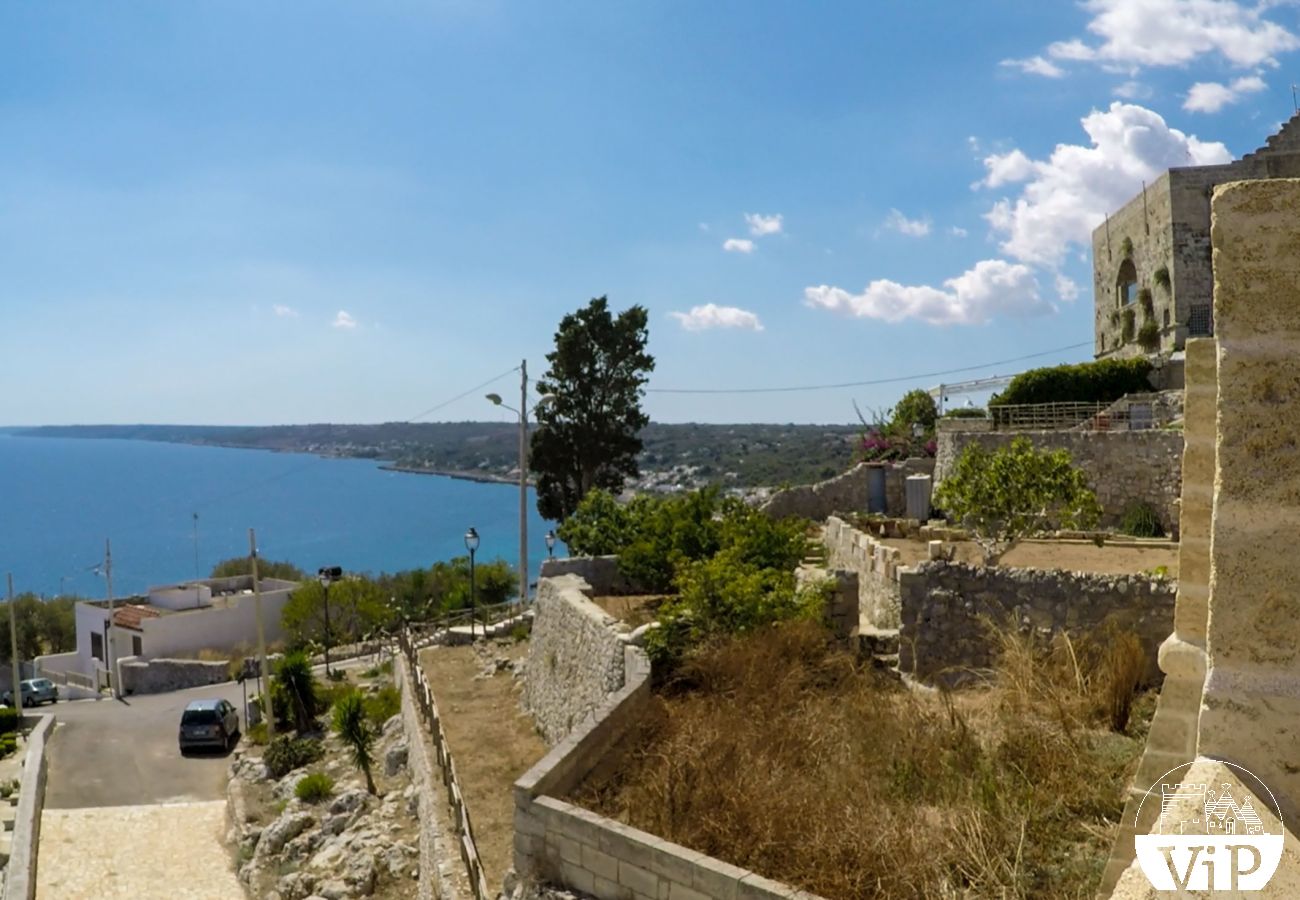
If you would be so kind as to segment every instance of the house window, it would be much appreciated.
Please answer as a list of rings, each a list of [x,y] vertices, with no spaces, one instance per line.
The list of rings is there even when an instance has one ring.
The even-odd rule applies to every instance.
[[[97,632],[92,632],[90,636],[91,638],[91,654],[93,658],[104,661],[103,636]]]
[[[137,656],[137,657],[143,655],[141,636],[136,635],[132,635],[132,655]]]
[[[1136,302],[1138,290],[1137,283],[1137,275],[1135,267],[1131,260],[1125,259],[1119,269],[1117,280],[1117,300],[1119,306],[1127,306]]]

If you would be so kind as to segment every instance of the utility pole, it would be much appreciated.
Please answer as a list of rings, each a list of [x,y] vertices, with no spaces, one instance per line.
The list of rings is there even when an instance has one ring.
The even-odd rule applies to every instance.
[[[519,444],[519,532],[520,536],[519,553],[520,602],[521,608],[527,604],[529,595],[528,588],[529,579],[527,529],[528,428],[528,388],[527,363],[525,358],[521,363],[521,394]]]
[[[254,529],[249,527],[250,562],[253,586],[259,657],[263,688],[262,704],[263,712],[266,718],[268,739],[275,738],[275,726],[270,675],[267,661],[261,597],[258,574],[256,541]]]
[[[194,551],[195,577],[200,579],[201,573],[199,559],[199,538],[198,534],[199,514],[196,512],[193,513],[193,537]]]
[[[105,563],[104,564],[109,615],[105,634],[106,642],[105,654],[111,689],[115,699],[120,699],[120,693],[117,674],[113,669],[114,614],[115,602],[112,581],[112,568],[111,541],[106,537]]]
[[[21,710],[22,706],[20,665],[18,652],[17,629],[12,574],[8,573],[7,579],[8,585],[8,600],[11,643],[12,679],[13,678],[11,695],[14,709]]]

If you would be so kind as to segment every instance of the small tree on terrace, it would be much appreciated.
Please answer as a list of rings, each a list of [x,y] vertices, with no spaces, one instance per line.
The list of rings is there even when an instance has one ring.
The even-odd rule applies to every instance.
[[[1082,471],[1074,467],[1068,451],[1037,451],[1023,436],[993,454],[978,445],[969,445],[957,460],[953,471],[941,484],[934,499],[951,517],[972,531],[988,565],[992,565],[1022,539],[1051,525],[1069,528],[1093,528],[1100,517],[1101,508]]]
[[[354,691],[344,695],[335,703],[333,717],[333,729],[347,748],[355,765],[361,770],[365,778],[368,792],[373,795],[377,793],[372,774],[373,756],[373,744],[375,737],[375,732],[366,718],[363,699],[360,693]]]

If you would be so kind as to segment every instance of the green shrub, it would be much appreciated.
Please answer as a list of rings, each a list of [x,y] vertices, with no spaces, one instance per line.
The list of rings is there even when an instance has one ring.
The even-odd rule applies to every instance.
[[[245,732],[246,739],[252,744],[261,746],[266,744],[268,740],[268,729],[265,721],[261,721],[256,724],[248,727]]]
[[[1134,310],[1130,308],[1123,311],[1122,339],[1126,344],[1134,339],[1136,319]]]
[[[1147,377],[1151,370],[1151,362],[1143,358],[1122,360],[1107,359],[1094,362],[1035,369],[1018,374],[1004,391],[990,399],[990,405],[1051,403],[1056,402],[1085,402],[1110,403],[1129,393],[1150,391],[1151,387]],[[1126,318],[1132,318],[1132,310],[1128,310]]]
[[[1125,237],[1121,243],[1121,249],[1122,257],[1127,259],[1132,257],[1134,250],[1134,243],[1130,237]]]
[[[263,761],[274,778],[280,778],[297,768],[307,765],[321,758],[323,754],[323,746],[319,740],[282,735],[277,737],[268,745],[263,757]]]
[[[341,697],[356,691],[356,686],[346,682],[335,682],[321,686],[317,691],[317,697],[320,711],[324,712],[334,706]]]
[[[1153,318],[1146,318],[1137,334],[1137,339],[1140,346],[1145,350],[1149,352],[1153,352],[1159,348],[1160,340],[1160,329],[1156,322]]]
[[[1154,305],[1152,291],[1148,288],[1144,287],[1138,291],[1138,299],[1146,318],[1152,318],[1154,315]]]
[[[361,677],[370,679],[377,678],[380,673],[378,667],[371,667],[361,672]]]
[[[1166,290],[1170,289],[1171,283],[1170,273],[1167,266],[1162,266],[1153,273],[1153,279],[1158,285]]]
[[[393,716],[399,714],[401,706],[400,694],[397,688],[391,685],[386,685],[377,692],[364,697],[363,704],[366,716],[370,723],[378,729]]]
[[[295,788],[295,796],[304,803],[316,804],[328,798],[333,794],[334,782],[330,776],[322,772],[309,774],[299,781]]]
[[[0,756],[7,756],[15,752],[17,748],[17,736],[14,734],[7,734],[0,737]]]
[[[0,708],[0,735],[10,734],[18,730],[21,720],[21,711],[14,707],[5,706]]]
[[[379,665],[379,670],[381,674],[392,675],[394,667],[392,659],[388,659]]]
[[[963,419],[988,418],[988,411],[983,408],[959,407],[945,412],[942,418],[955,419]]]
[[[282,705],[286,712],[291,712],[296,729],[300,732],[310,730],[314,717],[321,711],[317,695],[317,684],[311,670],[311,664],[304,652],[296,651],[285,656],[278,665],[272,688],[273,701],[278,719]]]
[[[341,682],[346,680],[347,678],[346,672],[339,668],[335,667],[327,671],[327,679],[332,682]]]
[[[1161,537],[1164,533],[1158,515],[1150,505],[1142,501],[1130,501],[1122,513],[1119,531],[1124,534],[1136,537]]]

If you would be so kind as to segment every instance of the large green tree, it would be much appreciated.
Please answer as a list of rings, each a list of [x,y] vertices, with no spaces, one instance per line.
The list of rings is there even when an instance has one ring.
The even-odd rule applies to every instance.
[[[280,579],[292,581],[303,581],[306,577],[302,570],[290,562],[258,559],[258,579],[265,578]],[[243,556],[224,560],[216,564],[211,573],[210,578],[224,578],[251,574],[251,563],[249,557]]]
[[[30,660],[40,655],[68,652],[76,649],[75,604],[81,598],[66,596],[45,600],[32,593],[22,593],[14,598],[14,615],[17,625],[18,649],[20,658]],[[7,609],[0,609],[0,660],[10,662],[11,646],[9,632],[9,614]]]
[[[324,589],[318,581],[308,581],[292,593],[281,614],[283,627],[294,645],[300,646],[310,641],[332,646],[360,640],[373,630],[388,623],[393,616],[385,595],[376,581],[360,576],[350,576],[332,584],[328,590],[329,631],[326,635]]]
[[[628,478],[639,474],[637,458],[642,448],[640,432],[650,421],[640,406],[646,382],[655,362],[646,349],[648,339],[647,310],[637,304],[614,316],[610,311],[606,296],[593,299],[586,307],[564,317],[555,336],[555,350],[547,355],[549,368],[537,385],[538,392],[552,397],[537,410],[538,427],[532,436],[530,469],[536,476],[539,511],[544,518],[562,521],[570,515],[590,490],[600,488],[617,492]]]

